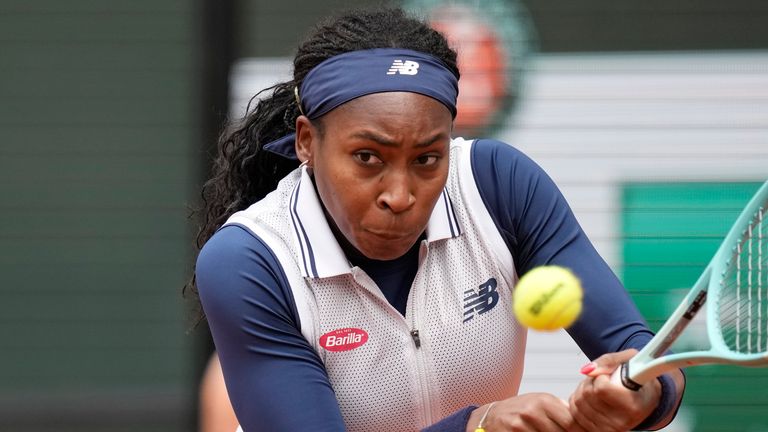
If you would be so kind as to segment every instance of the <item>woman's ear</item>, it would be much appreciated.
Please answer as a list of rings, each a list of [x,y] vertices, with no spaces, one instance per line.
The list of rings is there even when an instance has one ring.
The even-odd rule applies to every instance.
[[[314,146],[319,137],[319,132],[315,126],[310,121],[307,117],[300,115],[296,121],[296,129],[295,150],[299,161],[303,163],[311,164]]]

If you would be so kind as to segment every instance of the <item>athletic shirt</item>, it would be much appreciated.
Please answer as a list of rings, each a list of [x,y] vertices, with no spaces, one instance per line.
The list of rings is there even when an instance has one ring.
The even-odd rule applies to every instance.
[[[281,181],[276,191],[242,212],[237,213],[206,243],[197,260],[197,283],[236,414],[245,431],[266,430],[371,431],[394,430],[464,431],[469,413],[475,406],[516,395],[522,373],[525,333],[511,314],[511,296],[517,276],[538,265],[560,265],[573,269],[585,287],[584,313],[568,331],[589,358],[628,348],[642,348],[652,335],[617,278],[592,247],[554,183],[534,162],[509,145],[493,140],[467,141],[459,138],[451,141],[449,178],[430,218],[424,237],[402,259],[381,263],[354,255],[330,228],[306,167],[299,168]]]

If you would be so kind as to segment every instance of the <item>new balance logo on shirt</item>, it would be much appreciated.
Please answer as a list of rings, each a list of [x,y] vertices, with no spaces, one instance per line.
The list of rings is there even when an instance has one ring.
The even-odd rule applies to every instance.
[[[386,75],[393,75],[398,73],[405,75],[415,75],[418,73],[419,63],[417,62],[408,60],[404,61],[398,59],[393,62],[388,71]]]
[[[475,315],[487,312],[493,308],[497,303],[499,299],[499,294],[497,291],[497,282],[495,278],[491,278],[476,288],[464,291],[464,316],[463,323],[471,320]]]

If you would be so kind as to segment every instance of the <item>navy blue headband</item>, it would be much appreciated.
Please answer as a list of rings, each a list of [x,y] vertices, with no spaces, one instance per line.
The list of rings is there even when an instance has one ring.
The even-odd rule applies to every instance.
[[[320,63],[309,72],[298,90],[297,99],[300,111],[310,119],[315,119],[343,104],[358,97],[380,92],[409,92],[418,93],[432,98],[444,104],[455,119],[458,90],[458,81],[454,74],[438,59],[430,55],[412,50],[392,48],[373,49],[349,52],[332,57]],[[291,134],[262,146],[266,150],[295,160],[295,134]]]

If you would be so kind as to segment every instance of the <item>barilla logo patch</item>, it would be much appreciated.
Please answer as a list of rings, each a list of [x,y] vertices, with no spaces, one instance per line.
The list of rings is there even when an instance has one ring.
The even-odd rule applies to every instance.
[[[329,351],[335,352],[348,351],[359,347],[366,343],[368,339],[368,335],[366,331],[358,328],[341,328],[322,335],[319,341],[322,347]]]
[[[387,75],[401,74],[404,75],[415,75],[418,73],[419,63],[414,61],[407,60],[405,61],[398,59],[393,61],[393,63],[387,71]]]

